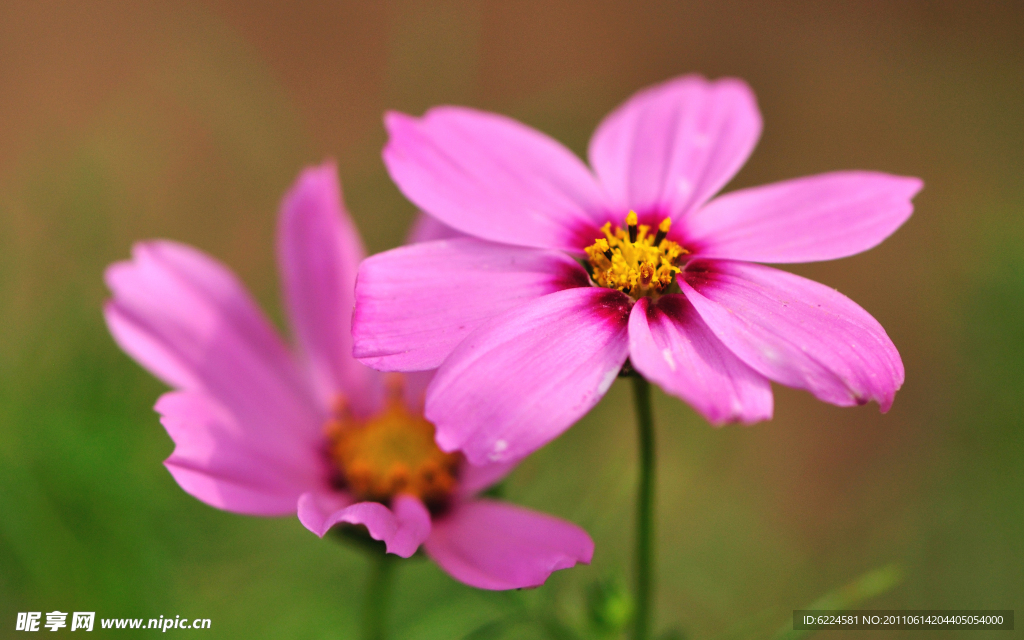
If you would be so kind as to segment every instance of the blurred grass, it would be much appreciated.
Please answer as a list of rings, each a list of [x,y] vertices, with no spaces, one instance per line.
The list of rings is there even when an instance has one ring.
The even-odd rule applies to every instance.
[[[796,609],[872,568],[896,562],[905,568],[904,583],[876,600],[886,608],[1013,608],[1024,599],[1024,419],[1021,412],[1024,365],[1024,133],[1020,16],[995,6],[968,17],[954,7],[912,3],[888,10],[869,3],[827,9],[793,2],[773,11],[742,4],[507,5],[397,2],[380,14],[346,5],[257,13],[228,1],[201,7],[110,5],[104,21],[12,3],[0,9],[0,70],[12,88],[0,101],[0,130],[11,131],[0,161],[0,630],[21,610],[96,610],[100,617],[181,615],[213,618],[214,637],[348,638],[356,626],[365,562],[358,552],[312,536],[293,518],[265,520],[220,513],[183,494],[160,464],[173,448],[150,409],[163,388],[115,348],[102,323],[102,270],[141,238],[164,236],[195,244],[233,267],[280,325],[272,236],[278,199],[302,165],[337,156],[348,203],[372,251],[398,244],[413,213],[390,184],[379,162],[383,108],[418,111],[438,102],[468,103],[509,113],[553,134],[582,155],[592,128],[604,112],[644,83],[692,70],[745,76],[757,91],[766,119],[765,139],[735,184],[746,185],[837,168],[873,168],[923,175],[927,184],[912,222],[879,248],[856,258],[795,269],[839,288],[879,317],[903,353],[908,379],[891,413],[828,407],[799,392],[778,389],[773,423],[713,430],[680,402],[656,392],[659,453],[658,593],[660,623],[698,639],[730,633],[738,618],[754,620],[743,637],[768,637]],[[579,522],[596,538],[594,566],[557,573],[543,589],[513,594],[482,593],[457,584],[426,560],[401,563],[393,628],[400,638],[454,638],[532,609],[584,628],[587,585],[610,576],[628,583],[635,440],[627,390],[617,384],[592,414],[517,470],[506,486],[506,498]],[[509,637],[541,637],[536,624],[492,629]],[[45,43],[51,57],[32,56]]]

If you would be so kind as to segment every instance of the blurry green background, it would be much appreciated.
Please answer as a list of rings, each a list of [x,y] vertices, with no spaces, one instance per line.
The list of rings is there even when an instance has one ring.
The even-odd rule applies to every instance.
[[[414,211],[389,182],[380,159],[385,108],[417,113],[437,103],[466,104],[510,114],[559,138],[580,154],[600,117],[638,88],[685,72],[743,77],[755,88],[765,120],[763,140],[730,189],[831,170],[862,168],[921,176],[926,184],[911,220],[881,247],[852,258],[793,269],[845,292],[882,322],[903,355],[908,379],[888,416],[868,407],[840,410],[794,390],[777,388],[775,420],[752,427],[711,428],[683,403],[655,392],[658,444],[658,627],[680,627],[692,638],[764,637],[787,624],[791,611],[877,567],[898,563],[903,583],[867,604],[876,608],[1024,608],[1024,10],[1020,3],[888,2],[415,2],[161,1],[63,2],[8,0],[0,4],[0,637],[13,636],[16,611],[96,611],[99,617],[211,617],[210,637],[349,638],[356,628],[366,559],[356,551],[311,535],[294,518],[260,519],[219,512],[183,493],[160,463],[173,448],[151,408],[163,387],[116,348],[101,319],[102,271],[141,238],[165,237],[197,245],[234,268],[279,325],[282,316],[273,250],[277,201],[303,166],[336,157],[349,207],[372,252],[398,245]],[[457,638],[525,603],[579,621],[584,588],[597,579],[629,579],[636,440],[628,386],[620,381],[590,416],[521,466],[507,484],[507,498],[581,523],[597,541],[593,565],[558,573],[541,590],[493,595],[458,584],[427,560],[401,563],[392,628],[397,638]],[[870,638],[918,636],[913,632],[871,632]],[[526,627],[510,630],[507,637],[533,637]]]

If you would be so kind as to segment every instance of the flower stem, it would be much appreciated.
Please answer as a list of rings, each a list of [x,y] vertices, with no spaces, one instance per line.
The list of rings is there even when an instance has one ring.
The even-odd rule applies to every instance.
[[[637,503],[635,570],[636,574],[634,632],[634,640],[648,640],[651,632],[653,613],[652,609],[654,506],[655,453],[654,446],[654,431],[649,382],[637,372],[632,377],[639,438],[639,452],[640,462]]]
[[[390,555],[383,553],[371,554],[371,562],[370,571],[367,579],[363,617],[363,640],[386,640],[386,621],[391,589],[394,560]]]

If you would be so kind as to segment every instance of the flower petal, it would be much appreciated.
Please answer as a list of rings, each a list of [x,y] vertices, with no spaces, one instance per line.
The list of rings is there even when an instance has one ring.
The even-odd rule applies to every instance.
[[[346,505],[337,495],[327,494],[305,493],[298,500],[298,517],[304,526],[322,538],[332,526],[342,522],[357,525],[364,525],[373,539],[385,541],[387,552],[407,558],[413,555],[421,544],[430,536],[431,530],[430,514],[420,500],[408,495],[399,495],[393,499],[391,508],[377,502],[362,502]]]
[[[668,392],[683,399],[715,425],[740,421],[748,424],[772,418],[773,398],[769,381],[742,362],[714,335],[683,295],[666,295],[653,304],[646,298],[639,300],[632,310],[629,323],[630,361],[639,372]]]
[[[325,475],[321,462],[313,449],[299,449],[284,431],[274,434],[259,433],[240,424],[232,414],[202,391],[168,392],[159,399],[155,408],[175,445],[173,454],[165,461],[165,465],[181,487],[188,493],[213,507],[239,513],[270,516],[295,513],[298,496],[318,486]]]
[[[421,212],[417,216],[413,223],[406,240],[405,244],[414,244],[436,240],[451,239],[467,236],[431,216]]]
[[[425,545],[426,553],[453,577],[471,586],[483,589],[498,590],[535,587],[542,585],[553,571],[573,567],[578,563],[590,564],[594,546],[587,533],[574,524],[546,515],[507,504],[488,500],[475,500],[457,505],[452,511],[434,523],[434,528]]]
[[[718,338],[741,359],[758,372],[782,384],[808,390],[820,399],[841,406],[850,406],[876,400],[884,413],[888,410],[904,379],[904,369],[897,350],[879,323],[858,305],[833,289],[798,276],[760,265],[721,261],[695,261],[688,266],[680,281],[683,292]]]
[[[586,272],[574,261],[563,253],[500,245],[469,238],[462,238],[405,246],[371,257],[361,265],[356,288],[357,305],[354,316],[354,354],[362,362],[377,369],[410,371],[436,368],[467,335],[487,320],[525,302],[565,288],[585,286],[588,282]]]
[[[914,210],[911,200],[924,184],[919,179],[874,172],[848,171],[816,175],[733,192],[721,196],[684,220],[686,242],[699,256],[760,262],[793,263],[835,259],[856,254],[876,246],[906,221]]]
[[[606,117],[595,132],[589,147],[589,162],[620,211],[633,209],[642,215],[654,212],[677,217],[697,208],[722,188],[742,166],[754,148],[761,132],[762,122],[753,93],[745,83],[736,79],[723,79],[712,82],[691,74],[642,90]]]
[[[422,414],[425,401],[426,390],[432,380],[436,370],[409,372],[401,374],[394,373],[389,375],[398,375],[402,376],[402,391],[404,403],[410,412],[416,414]]]
[[[627,320],[630,300],[618,291],[588,287],[560,291],[515,308],[470,334],[445,361],[427,391],[426,418],[436,425],[438,446],[447,451],[462,450],[472,464],[520,459],[560,434],[594,406],[614,381],[628,354]]]
[[[283,199],[279,224],[278,258],[283,279],[286,304],[302,358],[307,365],[321,405],[326,411],[332,407],[340,393],[357,414],[368,415],[378,407],[382,398],[379,374],[358,363],[352,356],[351,319],[354,302],[354,287],[357,268],[365,253],[358,233],[344,208],[334,163],[326,163],[320,166],[306,169]]]
[[[281,341],[240,284],[229,271],[213,259],[190,247],[163,240],[137,244],[133,250],[133,261],[114,264],[106,271],[106,280],[115,297],[104,307],[108,326],[121,348],[169,385],[186,390],[202,390],[227,409],[244,428],[267,434],[287,433],[297,448],[317,446],[324,417],[304,380]]]
[[[506,476],[520,463],[521,459],[478,465],[471,464],[464,460],[459,470],[459,485],[457,491],[459,497],[467,499],[499,482]]]
[[[392,179],[410,200],[426,212],[459,231],[488,240],[531,247],[565,249],[578,252],[596,237],[599,224],[594,216],[606,210],[606,197],[587,167],[564,146],[543,134],[504,116],[460,107],[438,107],[417,118],[391,111],[384,119],[390,137],[382,155]]]

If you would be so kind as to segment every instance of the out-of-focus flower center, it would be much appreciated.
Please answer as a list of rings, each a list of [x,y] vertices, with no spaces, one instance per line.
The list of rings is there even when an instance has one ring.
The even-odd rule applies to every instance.
[[[385,405],[376,415],[364,420],[357,418],[342,404],[327,426],[330,456],[339,472],[339,482],[358,499],[385,502],[401,493],[416,495],[430,508],[442,508],[457,484],[457,473],[461,457],[458,453],[446,454],[438,448],[434,439],[435,427],[420,414],[410,412],[401,398],[401,386],[391,385]]]
[[[674,281],[675,277],[681,270],[677,264],[680,258],[688,252],[677,243],[666,238],[672,222],[668,217],[660,223],[655,234],[650,234],[651,228],[647,225],[638,225],[636,212],[630,211],[625,220],[625,229],[607,223],[600,229],[605,237],[596,239],[594,243],[585,249],[592,272],[592,279],[600,286],[620,290],[635,299],[645,296],[661,295]]]

